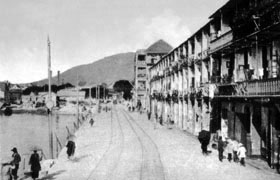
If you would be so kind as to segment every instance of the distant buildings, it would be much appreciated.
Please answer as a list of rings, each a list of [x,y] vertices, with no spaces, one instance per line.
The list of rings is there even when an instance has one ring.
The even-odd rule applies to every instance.
[[[22,94],[23,92],[20,86],[15,84],[13,85],[11,85],[11,87],[9,89],[10,102],[16,104],[21,104],[22,100]]]
[[[150,90],[151,104],[150,111],[162,117],[165,123],[167,120],[167,116],[170,115],[176,126],[181,129],[197,135],[203,129],[207,129],[213,133],[219,132],[225,138],[235,139],[244,144],[248,151],[248,156],[256,156],[265,159],[272,168],[280,167],[279,157],[280,141],[280,18],[280,5],[278,0],[264,0],[260,1],[250,0],[231,0],[211,15],[209,21],[195,33],[180,45],[163,57],[150,68]]]
[[[9,83],[7,82],[0,82],[0,102],[3,102],[1,103],[7,102],[8,104],[9,100]]]
[[[10,84],[10,83],[6,81],[4,82],[0,82],[0,102],[5,103],[9,103],[20,104],[21,102],[22,94],[22,90],[20,86],[14,84]]]
[[[56,95],[61,99],[67,99],[71,98],[69,99],[76,100],[78,98],[79,100],[83,100],[85,99],[85,95],[86,93],[87,92],[78,90],[75,88],[70,88],[68,89],[63,89],[59,91],[58,91]]]
[[[160,60],[162,56],[166,55],[168,52],[172,50],[172,48],[169,44],[162,40],[159,40],[153,44],[145,50],[138,50],[136,53],[134,63],[134,79],[135,84],[134,91],[134,100],[136,101],[140,100],[143,106],[144,107],[148,106],[147,102],[149,102],[148,98],[150,97],[148,96],[147,96],[149,89],[150,88],[148,79],[149,79],[148,75],[148,71],[150,67],[151,67]]]

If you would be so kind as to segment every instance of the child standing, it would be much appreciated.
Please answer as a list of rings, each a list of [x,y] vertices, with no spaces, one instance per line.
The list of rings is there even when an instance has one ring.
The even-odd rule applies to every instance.
[[[155,114],[154,116],[153,114],[154,127],[154,129],[157,129],[157,114]]]
[[[245,166],[246,151],[246,149],[242,143],[239,143],[238,153],[237,151],[237,153],[240,160],[240,164],[243,166]]]
[[[224,147],[224,143],[222,139],[222,136],[219,136],[218,145],[219,160],[222,162],[223,160],[223,155]]]
[[[231,162],[232,161],[233,147],[233,143],[231,139],[228,139],[227,142],[226,150],[228,155],[228,161]]]
[[[91,126],[93,126],[94,122],[93,118],[91,118],[89,122]]]
[[[233,146],[233,160],[234,162],[238,162],[238,157],[237,153],[239,146],[238,148],[238,144],[239,144],[237,140],[233,140],[232,142]]]

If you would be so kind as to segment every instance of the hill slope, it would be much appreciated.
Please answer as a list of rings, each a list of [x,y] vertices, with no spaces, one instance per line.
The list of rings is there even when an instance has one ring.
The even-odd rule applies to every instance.
[[[119,80],[125,80],[132,81],[134,77],[133,72],[134,74],[134,59],[135,53],[130,52],[128,53],[123,53],[110,56],[94,62],[90,64],[80,65],[81,66],[76,66],[60,74],[60,82],[68,83],[68,82],[74,85],[77,85],[77,74],[78,76],[78,82],[84,82],[89,85],[90,84],[99,84],[104,83],[109,84]],[[47,79],[45,79],[34,83],[41,86],[48,83]],[[57,84],[57,78],[56,76],[52,78],[52,84]]]

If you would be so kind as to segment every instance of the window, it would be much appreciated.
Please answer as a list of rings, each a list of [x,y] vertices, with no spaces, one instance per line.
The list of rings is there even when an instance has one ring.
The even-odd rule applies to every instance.
[[[145,61],[145,55],[138,55],[138,60],[141,61]]]

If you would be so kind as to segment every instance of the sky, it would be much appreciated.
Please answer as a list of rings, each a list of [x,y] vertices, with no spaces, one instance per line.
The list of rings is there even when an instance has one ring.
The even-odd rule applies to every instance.
[[[0,0],[0,81],[8,80],[13,83],[27,83],[47,78],[47,37],[50,37],[51,45],[52,69],[54,76],[58,71],[62,72],[77,65],[86,64],[91,63],[104,57],[119,53],[134,52],[139,49],[144,49],[156,41],[162,39],[169,43],[171,46],[176,47],[194,33],[207,22],[210,15],[228,1],[226,0]]]

